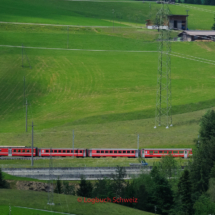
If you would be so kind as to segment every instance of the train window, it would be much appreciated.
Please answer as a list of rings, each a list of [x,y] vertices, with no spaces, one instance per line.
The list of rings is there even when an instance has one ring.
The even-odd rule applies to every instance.
[[[97,153],[100,153],[99,149],[98,151],[97,149]]]
[[[105,153],[108,153],[108,151],[105,151]]]
[[[80,150],[80,153],[82,153],[82,150]]]
[[[63,150],[63,154],[64,153],[67,151]]]
[[[18,152],[21,152],[21,150],[18,150]]]
[[[22,150],[22,152],[25,152],[25,150]]]
[[[187,154],[187,151],[185,151],[185,154]]]
[[[46,150],[46,153],[50,152],[48,151],[50,150]]]
[[[158,151],[154,151],[154,153],[158,153]]]
[[[78,153],[78,150],[75,150],[75,153]]]
[[[167,151],[164,151],[164,153],[167,153]]]
[[[179,151],[180,155],[181,154],[185,153],[183,151]]]
[[[58,150],[59,153],[61,153],[61,150]]]
[[[71,150],[71,153],[73,153],[73,150]]]
[[[123,153],[126,153],[126,151],[123,151]]]
[[[134,151],[131,152],[134,153]]]
[[[104,151],[101,151],[101,153],[104,153]]]
[[[173,153],[178,153],[178,151],[173,151]]]
[[[13,151],[16,152],[16,150]]]
[[[51,153],[53,153],[53,150],[50,150]]]
[[[70,150],[67,150],[67,153],[70,153]]]
[[[110,151],[110,153],[113,153],[113,151]]]
[[[54,150],[54,153],[57,153],[57,150]]]
[[[114,151],[114,153],[117,153],[117,151]]]
[[[30,152],[30,150],[27,150],[27,152]]]
[[[122,153],[122,151],[117,152],[120,153]]]
[[[153,154],[153,151],[150,151],[150,154]]]
[[[163,153],[163,151],[159,151],[159,153]]]
[[[130,153],[130,151],[127,151],[127,153]]]

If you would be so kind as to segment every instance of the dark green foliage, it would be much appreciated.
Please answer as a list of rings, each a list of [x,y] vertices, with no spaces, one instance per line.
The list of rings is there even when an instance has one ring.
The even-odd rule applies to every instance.
[[[191,198],[192,192],[192,187],[190,179],[190,174],[188,170],[184,170],[184,171],[179,181],[178,186],[178,194],[180,197],[182,208],[182,210],[184,213],[186,215],[192,214],[192,209],[193,203]]]
[[[8,187],[7,183],[4,179],[1,168],[0,169],[0,188],[7,188]]]
[[[193,192],[196,193],[201,193],[206,192],[208,188],[208,184],[212,167],[213,167],[215,160],[215,113],[212,109],[211,111],[209,111],[202,117],[200,127],[200,136],[199,140],[196,141],[196,145],[198,149],[194,154],[193,157],[193,162],[191,166],[191,178],[193,185]]]
[[[115,175],[112,175],[113,180],[112,185],[113,191],[114,189],[115,197],[120,197],[120,196],[122,192],[123,187],[125,183],[124,176],[125,178],[126,172],[126,171],[124,167],[117,166],[116,173]]]
[[[151,176],[153,181],[155,185],[153,191],[152,201],[157,207],[157,213],[160,214],[168,214],[173,204],[173,193],[171,189],[171,187],[167,179],[161,175],[157,167],[155,166],[151,172]]]
[[[210,174],[210,178],[214,178],[215,180],[215,163],[211,170]]]
[[[61,194],[62,192],[62,184],[60,179],[58,177],[57,181],[56,186],[54,190],[54,194],[55,193]]]
[[[203,195],[195,202],[194,207],[195,211],[195,215],[203,215],[214,214],[215,210],[215,203],[212,202],[208,196],[204,195]]]
[[[212,30],[215,30],[215,16],[214,18],[214,23],[212,27]]]
[[[70,195],[75,195],[75,187],[73,185],[69,185],[69,182],[65,181],[63,181],[62,192],[63,194]]]
[[[81,180],[79,187],[77,191],[77,195],[80,196],[87,197],[91,197],[92,195],[93,186],[92,185],[90,181],[86,181],[86,180],[82,175]]]

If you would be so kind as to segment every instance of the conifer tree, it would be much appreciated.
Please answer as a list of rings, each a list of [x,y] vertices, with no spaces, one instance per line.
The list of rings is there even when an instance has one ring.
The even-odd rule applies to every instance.
[[[5,181],[0,167],[0,188],[7,188],[7,184],[6,181]]]
[[[58,177],[55,189],[54,190],[55,193],[57,193],[61,194],[62,192],[62,184],[60,180],[59,181],[59,177]]]
[[[86,181],[86,180],[82,175],[81,180],[79,187],[77,191],[77,195],[80,196],[86,197],[90,197],[92,196],[92,192],[93,188],[91,183],[90,181]]]

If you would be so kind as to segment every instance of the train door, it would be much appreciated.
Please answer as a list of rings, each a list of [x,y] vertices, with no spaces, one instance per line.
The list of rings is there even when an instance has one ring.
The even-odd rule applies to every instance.
[[[38,153],[41,158],[41,149],[38,149],[38,152],[40,153]]]
[[[137,159],[138,155],[138,151],[140,150],[135,150],[135,156]]]
[[[8,156],[12,156],[12,149],[8,149]]]
[[[144,149],[141,150],[142,154],[141,157],[145,158],[145,154]]]
[[[92,150],[89,150],[89,157],[92,157]]]
[[[186,149],[184,152],[184,158],[187,158],[187,155],[188,151]]]

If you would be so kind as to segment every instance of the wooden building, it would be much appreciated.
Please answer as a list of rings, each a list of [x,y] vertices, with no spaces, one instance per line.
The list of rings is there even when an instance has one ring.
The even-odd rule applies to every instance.
[[[179,34],[178,33],[178,37],[182,37],[183,41],[200,41],[204,40],[209,41],[215,41],[215,31],[205,31],[193,30],[191,31],[184,31]]]
[[[187,19],[188,15],[169,15],[169,29],[174,30],[187,30]]]

